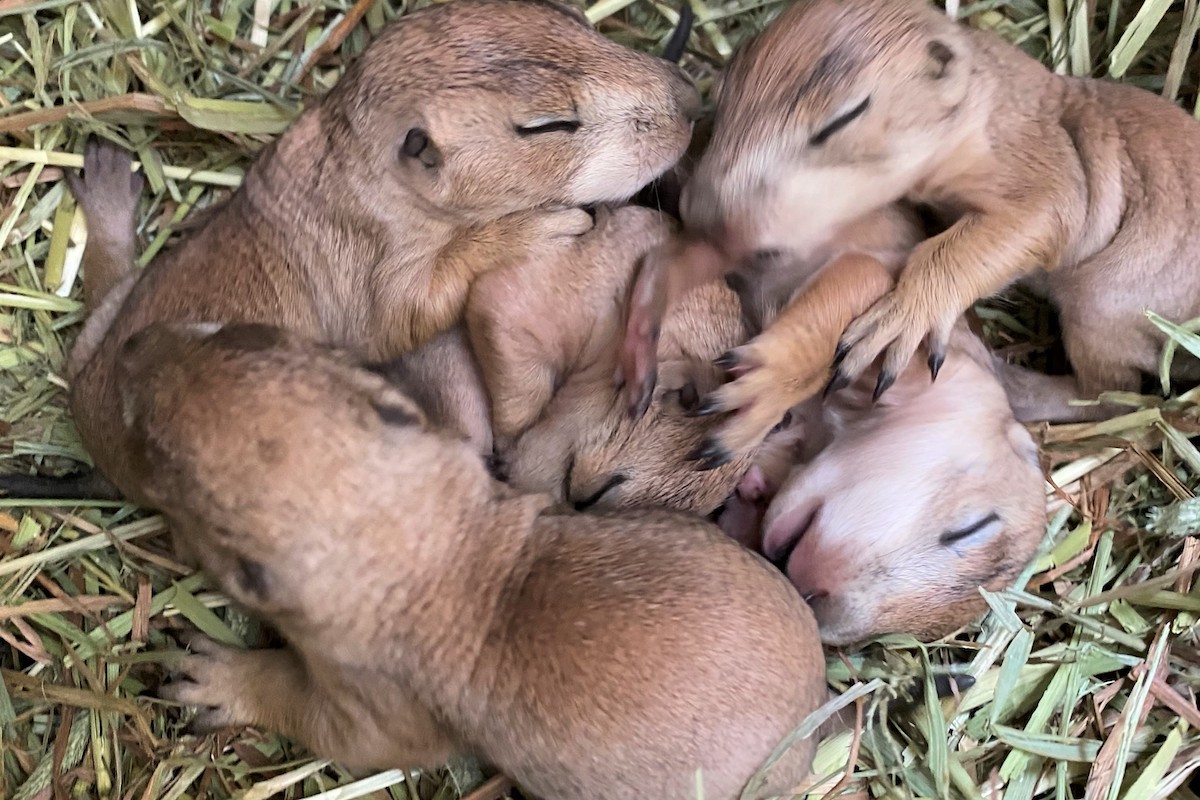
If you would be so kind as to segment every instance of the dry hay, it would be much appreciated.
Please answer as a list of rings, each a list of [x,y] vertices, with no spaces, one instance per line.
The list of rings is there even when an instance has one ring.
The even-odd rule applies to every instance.
[[[864,709],[865,729],[826,740],[817,758],[827,788],[841,778],[849,751],[859,754],[852,779],[841,782],[840,797],[1196,798],[1185,782],[1200,759],[1200,717],[1195,700],[1200,671],[1195,629],[1200,593],[1193,581],[1198,552],[1200,453],[1188,439],[1200,432],[1194,391],[1171,400],[1131,396],[1129,415],[1102,425],[1042,428],[1051,519],[1044,551],[1015,590],[990,597],[993,614],[950,640],[925,646],[899,636],[830,659],[830,678]],[[78,167],[84,138],[92,131],[136,149],[150,179],[139,230],[147,259],[164,245],[189,210],[212,203],[237,183],[248,158],[285,125],[307,98],[331,86],[343,62],[402,10],[374,0],[230,0],[149,2],[106,0],[0,0],[0,454],[4,472],[63,472],[87,461],[65,409],[63,357],[81,318],[77,272],[83,222],[60,179],[62,167]],[[486,800],[506,788],[467,763],[423,776],[392,771],[360,780],[274,736],[251,730],[198,739],[180,734],[187,712],[145,695],[177,652],[168,631],[193,624],[221,641],[253,642],[258,627],[170,557],[160,517],[113,503],[35,503],[0,500],[0,754],[0,796],[20,800],[77,797],[183,800],[190,798],[454,798],[465,792]],[[1194,42],[1200,18],[1198,1],[990,0],[958,9],[975,24],[992,27],[1065,73],[1114,76],[1196,106],[1200,62]],[[693,2],[698,20],[684,65],[704,89],[733,46],[779,11],[779,3],[734,0],[719,6]],[[981,305],[992,342],[1038,364],[1055,366],[1054,328],[1045,307],[1018,296]],[[644,0],[600,0],[587,13],[610,36],[630,46],[658,50],[677,19],[673,8]],[[932,666],[970,672],[978,681],[960,697],[938,702],[895,703],[896,686]],[[1170,328],[1177,345],[1200,354],[1200,325]]]

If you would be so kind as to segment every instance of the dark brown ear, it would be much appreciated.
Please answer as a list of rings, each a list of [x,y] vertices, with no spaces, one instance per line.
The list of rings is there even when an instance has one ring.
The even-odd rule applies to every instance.
[[[927,50],[930,60],[928,70],[929,76],[935,80],[941,80],[949,74],[952,68],[952,64],[956,57],[954,52],[950,46],[939,40],[932,40],[927,46]]]
[[[383,422],[389,426],[412,426],[423,430],[429,427],[427,415],[417,402],[399,389],[391,385],[385,384],[375,389],[371,394],[370,403]]]
[[[413,128],[407,131],[405,138],[400,148],[400,156],[402,160],[415,160],[428,169],[435,169],[441,165],[442,159],[440,152],[424,128]]]
[[[122,345],[118,355],[117,368],[122,378],[136,379],[139,375],[148,374],[157,366],[178,363],[195,343],[221,330],[222,326],[215,323],[163,323],[159,322],[148,326],[130,336]]]
[[[258,323],[244,323],[223,326],[209,337],[213,343],[225,349],[247,352],[252,352],[281,347],[288,343],[287,333],[276,326]]]

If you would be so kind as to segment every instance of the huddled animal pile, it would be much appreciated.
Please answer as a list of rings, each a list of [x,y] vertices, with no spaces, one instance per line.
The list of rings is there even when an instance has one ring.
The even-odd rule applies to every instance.
[[[756,778],[778,744],[826,700],[822,643],[843,646],[889,631],[941,637],[983,615],[982,589],[1002,589],[1028,564],[1045,531],[1044,482],[1026,420],[1097,417],[1112,407],[1068,402],[1135,385],[1159,347],[1141,309],[1185,319],[1200,310],[1194,279],[1200,232],[1167,224],[1200,200],[1200,172],[1161,155],[1200,153],[1200,124],[1166,101],[1135,88],[1053,75],[998,37],[963,27],[923,0],[798,0],[736,54],[717,87],[709,135],[691,135],[703,115],[699,94],[675,64],[617,46],[555,0],[455,0],[398,19],[254,163],[240,189],[141,272],[133,267],[140,178],[124,150],[90,141],[82,175],[68,178],[89,225],[83,276],[89,317],[70,358],[71,410],[104,484],[168,518],[177,550],[283,635],[285,648],[237,652],[201,639],[164,696],[200,707],[197,726],[264,725],[354,768],[431,767],[470,751],[542,799],[736,797],[750,782],[765,795],[784,793],[807,777],[815,742],[804,740]],[[970,304],[1019,278],[1037,278],[1061,311],[1074,377],[1048,378],[997,362],[969,326]],[[681,181],[679,218],[628,201],[658,178]]]

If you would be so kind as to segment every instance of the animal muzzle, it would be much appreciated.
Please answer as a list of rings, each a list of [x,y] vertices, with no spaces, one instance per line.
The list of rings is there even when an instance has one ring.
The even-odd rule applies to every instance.
[[[680,215],[689,236],[694,239],[704,241],[733,266],[751,259],[754,252],[754,226],[751,218],[743,212],[730,207],[722,198],[715,184],[698,172],[683,189],[680,199]]]

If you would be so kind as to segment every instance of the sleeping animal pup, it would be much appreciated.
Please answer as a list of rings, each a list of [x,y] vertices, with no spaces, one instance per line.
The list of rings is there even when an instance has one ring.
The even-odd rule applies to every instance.
[[[660,510],[579,514],[541,494],[523,494],[490,476],[473,445],[438,428],[405,390],[340,354],[268,325],[153,324],[129,339],[119,359],[124,416],[142,484],[172,525],[195,542],[203,567],[235,601],[276,626],[288,644],[279,650],[234,650],[201,640],[163,696],[202,707],[200,727],[257,725],[282,733],[351,768],[435,768],[456,752],[470,752],[499,769],[536,797],[566,800],[646,797],[694,800],[699,775],[706,797],[734,799],[769,756],[825,699],[824,658],[811,612],[782,574],[698,517]],[[815,746],[810,738],[790,749],[768,774],[765,796],[786,792],[807,776]]]

